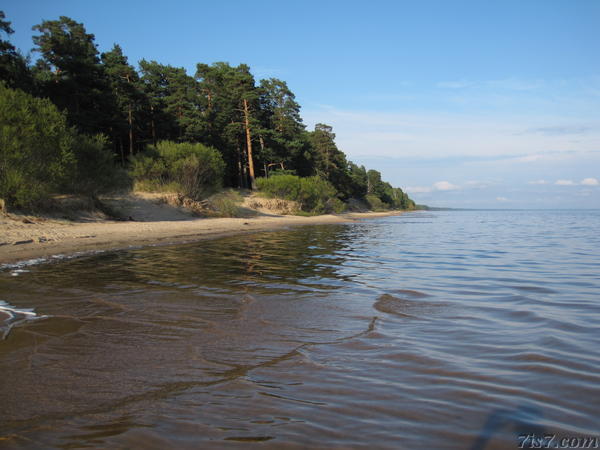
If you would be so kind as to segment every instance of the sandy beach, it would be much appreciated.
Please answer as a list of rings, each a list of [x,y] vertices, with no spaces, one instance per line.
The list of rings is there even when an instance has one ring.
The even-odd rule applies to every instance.
[[[253,210],[246,209],[248,218],[196,218],[183,209],[160,203],[146,195],[136,195],[120,201],[125,205],[124,213],[133,220],[125,221],[114,221],[91,217],[87,217],[77,221],[11,214],[0,215],[0,264],[11,264],[19,261],[98,250],[112,250],[151,245],[188,242],[242,233],[271,230],[282,228],[305,225],[346,223],[358,220],[400,214],[400,212],[372,212],[314,216],[310,217],[272,214],[267,211]]]

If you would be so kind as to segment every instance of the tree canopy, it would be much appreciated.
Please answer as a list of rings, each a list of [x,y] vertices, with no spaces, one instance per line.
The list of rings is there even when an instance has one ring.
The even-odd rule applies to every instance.
[[[226,62],[198,63],[194,75],[188,74],[184,68],[163,64],[151,59],[141,59],[137,68],[131,64],[119,44],[114,44],[111,50],[100,54],[93,34],[89,33],[83,24],[64,16],[34,25],[33,50],[39,58],[30,65],[10,43],[11,24],[0,10],[0,39],[0,59],[0,75],[6,89],[17,88],[49,101],[65,114],[67,127],[73,127],[73,133],[91,136],[105,136],[94,144],[110,150],[113,163],[129,169],[135,155],[151,154],[160,142],[200,144],[216,150],[224,163],[220,184],[233,187],[254,188],[256,178],[279,172],[305,177],[318,176],[334,188],[339,200],[375,198],[388,207],[411,207],[412,203],[402,191],[382,181],[380,173],[351,163],[335,143],[335,133],[330,125],[318,123],[312,131],[307,131],[300,114],[301,108],[294,94],[285,81],[275,78],[256,80],[247,64],[233,66]]]

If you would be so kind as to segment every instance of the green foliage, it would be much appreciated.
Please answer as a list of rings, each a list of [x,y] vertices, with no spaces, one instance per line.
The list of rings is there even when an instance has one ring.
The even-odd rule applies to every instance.
[[[387,205],[382,202],[380,198],[375,195],[371,194],[369,194],[365,196],[365,200],[368,204],[369,205],[369,209],[373,211],[381,211],[387,209]]]
[[[147,154],[139,154],[132,158],[131,174],[136,181],[144,181],[161,185],[168,185],[177,186],[177,190],[189,197],[196,200],[202,199],[222,186],[222,182],[225,166],[221,156],[216,150],[201,144],[177,143],[170,141],[163,141],[158,143],[156,147],[150,146]]]
[[[93,34],[87,33],[84,25],[62,15],[58,20],[44,21],[32,28],[41,34],[33,37],[34,51],[40,53],[40,58],[36,63],[34,72],[42,95],[49,98],[62,110],[66,110],[69,123],[77,127],[78,131],[90,134],[110,134],[112,116],[117,107],[114,93],[111,88],[104,66],[101,65]]]
[[[348,167],[350,180],[350,188],[349,193],[351,198],[359,199],[363,198],[367,195],[368,191],[368,181],[367,172],[364,166],[359,166],[349,161]]]
[[[239,206],[243,199],[239,193],[231,189],[223,191],[211,196],[207,200],[210,209],[214,211],[214,215],[220,217],[240,217],[240,208]]]
[[[144,132],[141,125],[145,122],[144,112],[148,105],[139,76],[135,68],[128,63],[128,58],[124,55],[120,46],[115,44],[112,50],[101,55],[101,60],[110,84],[117,106],[110,112],[111,132],[114,148],[121,157],[122,164],[125,164],[125,154],[132,155],[135,151],[136,137]]]
[[[203,136],[206,126],[205,118],[198,113],[204,109],[204,101],[199,91],[199,86],[192,76],[187,75],[185,69],[161,64],[155,61],[141,60],[140,65],[142,74],[141,83],[142,88],[145,92],[150,109],[150,115],[152,139],[187,141],[197,141]]]
[[[271,78],[267,80],[261,80],[259,89],[261,106],[268,128],[276,132],[280,138],[289,139],[291,140],[304,130],[304,126],[299,113],[300,109],[300,105],[295,101],[295,96],[284,81],[275,78]]]
[[[414,202],[399,188],[395,188],[389,183],[382,181],[380,172],[374,170],[370,170],[366,173],[367,177],[367,188],[368,194],[365,198],[373,210],[384,209],[403,209],[408,210],[416,208]]]
[[[331,126],[320,123],[315,125],[315,130],[311,133],[310,137],[315,153],[315,165],[316,173],[329,181],[344,199],[351,197],[352,193],[351,185],[352,181],[348,167],[348,163],[345,154],[337,148],[334,140],[335,135]]]
[[[164,160],[154,146],[149,146],[145,153],[140,153],[134,156],[130,160],[130,175],[132,176],[136,183],[145,182],[157,182],[161,184],[167,183],[169,178],[169,174]]]
[[[325,211],[328,212],[332,213],[336,213],[338,214],[343,212],[346,211],[347,207],[345,203],[338,198],[334,197],[333,197],[329,199],[328,200],[325,205]]]
[[[29,91],[33,90],[33,81],[30,70],[27,66],[26,60],[8,40],[0,39],[0,80],[4,80],[8,87],[21,89]],[[3,11],[0,11],[0,33],[4,33],[8,36],[14,33],[10,21],[5,21],[5,15]]]
[[[248,148],[246,138],[245,122],[246,118],[244,113],[246,105],[249,113],[248,118],[250,133],[256,139],[261,127],[257,112],[260,108],[259,103],[259,92],[255,85],[255,81],[248,65],[244,64],[233,67],[224,62],[217,62],[211,65],[198,64],[195,76],[198,81],[198,86],[202,96],[205,100],[203,117],[206,122],[206,131],[204,137],[206,143],[220,150],[226,163],[226,178],[229,184],[244,187],[248,187]],[[260,168],[260,163],[254,156],[252,161],[257,162],[256,166]]]
[[[300,185],[300,178],[293,175],[275,175],[268,178],[261,178],[257,179],[258,189],[268,194],[273,196],[291,200],[295,200],[299,197]]]
[[[4,198],[10,206],[27,208],[39,205],[50,193],[59,189],[76,170],[76,161],[72,148],[74,136],[72,131],[67,125],[65,117],[49,100],[36,98],[19,90],[8,89],[0,82],[0,198]]]
[[[317,176],[309,177],[304,178],[292,175],[278,175],[267,178],[261,178],[257,179],[257,184],[259,189],[269,195],[298,202],[303,211],[317,214],[325,212],[337,212],[342,209],[340,203],[336,201],[336,190],[329,182]]]
[[[81,135],[77,135],[73,142],[73,152],[76,158],[76,173],[70,184],[70,190],[74,192],[94,196],[102,193],[127,189],[131,188],[131,180],[126,171],[115,166],[113,154],[108,147],[108,141],[106,137],[102,135],[91,136]]]
[[[36,98],[19,90],[9,89],[0,83],[0,195],[13,207],[29,208],[40,205],[51,193],[68,192],[95,196],[100,193],[129,187],[128,175],[114,166],[112,152],[107,149],[107,140],[103,135],[92,136],[80,135],[67,125],[66,117],[47,99]]]
[[[247,64],[233,66],[224,62],[197,64],[194,76],[189,76],[185,69],[142,59],[138,70],[131,65],[118,44],[100,56],[93,34],[88,33],[83,25],[68,17],[44,21],[32,28],[38,33],[33,38],[39,58],[32,67],[5,37],[13,33],[10,23],[0,10],[0,77],[9,88],[19,88],[50,99],[64,113],[68,124],[92,137],[79,136],[64,123],[65,134],[72,144],[45,142],[39,151],[54,145],[53,151],[60,155],[63,147],[71,157],[70,168],[57,169],[51,164],[42,170],[57,172],[48,176],[28,176],[28,169],[14,171],[5,164],[2,182],[6,191],[17,192],[17,186],[29,183],[32,193],[13,202],[25,202],[25,198],[44,198],[45,193],[59,189],[95,195],[110,188],[127,186],[128,177],[114,168],[114,161],[119,160],[124,168],[129,163],[136,185],[163,191],[174,189],[194,198],[204,198],[222,185],[248,187],[251,178],[263,173],[267,177],[277,167],[284,168],[277,176],[292,174],[309,179],[288,178],[285,197],[301,201],[305,212],[342,211],[344,201],[361,201],[368,195],[373,208],[415,208],[414,203],[405,193],[382,180],[380,173],[351,163],[335,143],[335,134],[331,126],[319,122],[313,131],[306,131],[295,96],[285,81],[274,78],[256,81]],[[23,145],[33,138],[23,137]]]

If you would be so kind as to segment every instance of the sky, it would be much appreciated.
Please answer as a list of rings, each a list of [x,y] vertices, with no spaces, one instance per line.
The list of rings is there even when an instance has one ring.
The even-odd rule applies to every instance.
[[[26,55],[33,46],[31,26],[64,15],[83,23],[89,33],[94,33],[99,50],[107,51],[117,42],[133,64],[143,58],[186,68],[192,76],[197,62],[248,63],[257,79],[273,77],[285,80],[302,106],[302,116],[309,130],[318,122],[333,126],[338,146],[353,162],[382,172],[382,178],[407,191],[416,202],[439,207],[476,208],[600,208],[600,0],[409,1],[241,1],[156,1],[8,0],[0,4],[15,31],[9,40]]]

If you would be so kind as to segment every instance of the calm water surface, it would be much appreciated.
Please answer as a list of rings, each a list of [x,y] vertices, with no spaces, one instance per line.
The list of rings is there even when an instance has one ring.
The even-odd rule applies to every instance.
[[[308,227],[189,244],[108,253],[0,271],[0,364],[0,447],[227,448],[516,448],[520,433],[550,433],[562,436],[599,436],[600,425],[600,211],[539,212],[417,212],[349,225]]]

